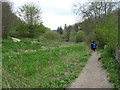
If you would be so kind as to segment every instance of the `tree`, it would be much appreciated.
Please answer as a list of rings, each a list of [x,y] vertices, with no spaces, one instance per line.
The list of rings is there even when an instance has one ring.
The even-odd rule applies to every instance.
[[[80,30],[80,26],[79,23],[75,23],[73,26],[75,31],[78,32]]]
[[[74,30],[70,32],[70,36],[69,40],[73,42],[75,41],[76,31],[75,32]]]
[[[83,4],[82,4],[79,2],[78,1],[75,5],[74,3],[73,9],[74,8],[73,10],[76,15],[81,16],[82,16],[83,21],[84,19],[93,18],[93,16],[95,20],[99,20],[96,18],[100,18],[99,19],[104,17],[102,16],[108,16],[106,15],[110,13],[117,7],[118,3],[116,2],[107,2],[104,0],[101,2],[97,2],[93,1],[95,2],[90,2]]]
[[[68,42],[70,39],[70,34],[71,30],[73,30],[72,26],[70,24],[66,29],[66,38]]]
[[[84,31],[87,36],[89,36],[93,34],[94,32],[94,28],[95,30],[96,25],[101,24],[99,23],[105,24],[105,21],[108,17],[110,13],[114,10],[115,10],[116,7],[118,3],[114,2],[106,2],[103,0],[103,2],[90,2],[82,4],[79,2],[78,2],[73,6],[74,10],[73,8],[75,14],[78,16],[82,16],[82,20],[83,20],[81,27]]]
[[[57,28],[57,31],[59,34],[63,34],[63,30],[61,26]]]
[[[9,33],[10,29],[14,27],[17,21],[17,17],[12,11],[12,4],[9,2],[2,2],[2,36],[3,38],[7,38],[7,37]]]
[[[85,41],[85,35],[83,31],[78,31],[75,37],[76,42],[81,42]]]
[[[64,31],[67,27],[67,24],[64,25]]]
[[[75,24],[67,26],[66,25],[65,23],[65,27],[63,33],[63,38],[67,40],[65,41],[76,41],[74,39],[76,38],[74,38],[76,33],[80,30],[80,23],[75,23]]]
[[[28,3],[29,4],[25,4],[21,7],[20,7],[18,11],[17,11],[20,18],[22,18],[20,19],[24,21],[27,26],[28,30],[29,33],[31,37],[34,37],[36,32],[35,30],[38,30],[34,28],[37,28],[34,26],[39,25],[42,23],[41,17],[42,11],[41,13],[41,8],[38,8],[36,5]]]

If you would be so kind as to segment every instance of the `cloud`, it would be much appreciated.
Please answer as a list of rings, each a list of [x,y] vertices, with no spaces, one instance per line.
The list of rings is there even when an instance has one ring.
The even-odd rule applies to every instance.
[[[69,25],[75,23],[75,20],[73,16],[71,16],[65,15],[67,16],[63,15],[65,16],[58,15],[54,13],[52,13],[48,12],[50,13],[46,13],[42,16],[44,16],[43,19],[44,22],[42,23],[46,26],[49,27],[53,30],[56,30],[58,26],[62,26],[64,28],[65,23],[66,24]]]
[[[57,29],[58,26],[62,26],[63,28],[64,24],[71,25],[69,24],[74,24],[75,22],[75,17],[72,11],[72,9],[73,3],[77,0],[18,0],[20,1],[15,0],[11,0],[13,3],[14,1],[14,10],[15,12],[18,8],[19,7],[22,5],[24,5],[24,3],[34,2],[36,4],[42,9],[42,16],[43,24],[48,27],[52,29]],[[85,0],[81,0],[83,1]]]

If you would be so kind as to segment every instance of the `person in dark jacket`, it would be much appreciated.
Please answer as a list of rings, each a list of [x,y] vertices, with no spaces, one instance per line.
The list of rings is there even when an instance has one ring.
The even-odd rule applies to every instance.
[[[91,50],[93,50],[93,41],[91,44]]]

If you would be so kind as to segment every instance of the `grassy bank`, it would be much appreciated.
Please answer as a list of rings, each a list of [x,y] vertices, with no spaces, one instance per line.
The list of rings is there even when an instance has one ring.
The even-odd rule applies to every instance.
[[[108,78],[109,76],[109,82],[113,83],[114,84],[114,88],[116,88],[120,89],[120,65],[115,58],[111,57],[107,51],[108,51],[108,48],[107,48],[103,51],[102,52],[102,60],[103,66],[107,71],[108,72],[109,72]]]
[[[22,52],[26,50],[37,50],[42,49],[42,46],[47,47],[59,47],[61,45],[69,45],[64,43],[58,42],[48,41],[42,40],[31,38],[32,39],[28,38],[20,38],[20,37],[18,38],[22,41],[17,43],[15,42],[14,42],[10,39],[4,39],[2,42],[2,52],[5,53],[9,53]]]
[[[86,45],[82,44],[76,44],[60,43],[58,44],[52,42],[51,45],[51,46],[55,46],[57,48],[52,49],[42,50],[37,50],[37,46],[35,44],[34,48],[36,48],[36,51],[30,52],[20,52],[19,54],[17,53],[11,53],[12,47],[6,47],[6,49],[3,45],[3,50],[4,54],[3,55],[3,87],[16,88],[24,88],[28,87],[35,88],[39,87],[40,88],[63,88],[68,87],[71,82],[77,77],[84,66],[90,55],[89,49],[88,49]],[[70,47],[58,47],[56,46],[59,45],[67,45]],[[25,43],[25,48],[29,48],[31,49],[28,44],[27,46]],[[16,45],[16,49],[14,50],[17,50],[22,49],[20,48],[18,49]],[[44,43],[36,43],[40,45]],[[46,43],[50,43],[51,42],[46,42]],[[44,44],[44,45],[48,45],[46,44]],[[11,52],[6,52],[9,51]],[[5,53],[4,51],[5,49]]]

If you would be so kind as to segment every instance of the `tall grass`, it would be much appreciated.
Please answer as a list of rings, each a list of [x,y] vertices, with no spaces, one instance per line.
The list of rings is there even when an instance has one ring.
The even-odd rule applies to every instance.
[[[71,82],[77,77],[84,66],[90,55],[89,49],[83,44],[75,44],[68,47],[51,49],[47,50],[41,50],[33,52],[26,52],[28,53],[23,52],[18,54],[8,53],[3,54],[3,87],[6,88],[6,87],[13,88],[28,88],[26,87],[35,88],[63,88],[68,87]]]
[[[41,49],[42,46],[49,47],[59,47],[61,45],[72,45],[70,44],[65,43],[67,44],[59,42],[48,41],[39,39],[30,38],[32,39],[28,38],[24,38],[18,37],[21,41],[22,42],[14,42],[10,39],[4,39],[2,42],[2,53],[8,53],[21,52],[27,50],[37,50]]]
[[[119,90],[120,88],[120,65],[116,59],[114,57],[110,56],[109,51],[108,53],[109,49],[108,51],[109,48],[106,48],[102,53],[101,57],[102,57],[103,66],[109,73],[108,78],[109,76],[109,82],[114,83],[114,88],[117,88]]]

